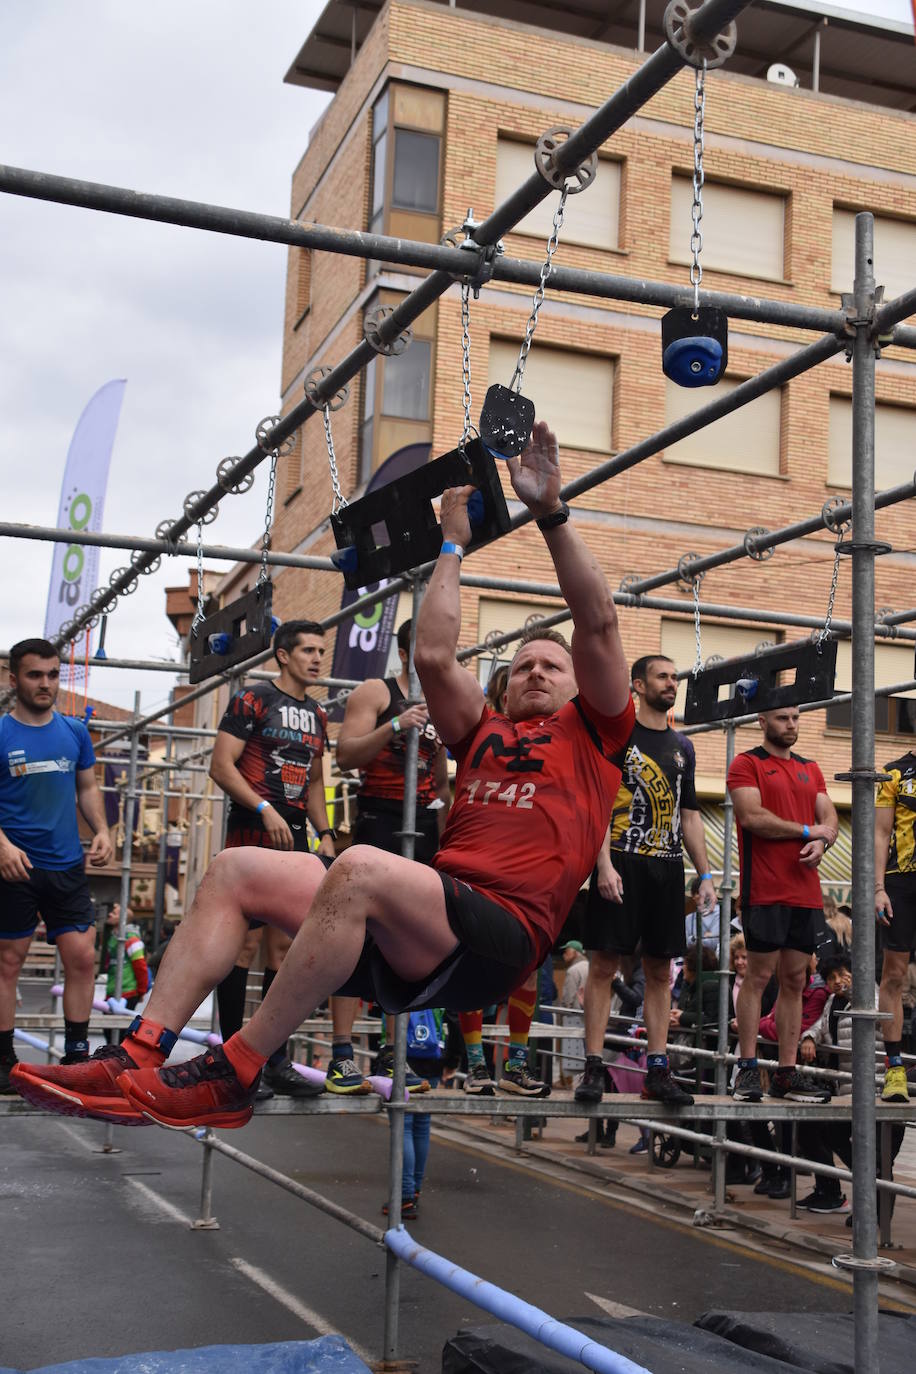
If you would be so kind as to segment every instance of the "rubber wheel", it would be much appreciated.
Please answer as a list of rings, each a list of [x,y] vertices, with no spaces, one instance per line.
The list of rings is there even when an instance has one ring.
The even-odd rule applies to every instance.
[[[652,1149],[653,1161],[656,1166],[667,1169],[674,1168],[681,1156],[681,1148],[675,1137],[662,1133],[654,1133],[652,1137]]]

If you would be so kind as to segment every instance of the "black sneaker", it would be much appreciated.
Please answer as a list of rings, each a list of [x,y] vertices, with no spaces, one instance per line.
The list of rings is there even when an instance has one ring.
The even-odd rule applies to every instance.
[[[850,1212],[850,1206],[845,1195],[841,1194],[837,1195],[826,1194],[815,1189],[812,1193],[805,1198],[797,1201],[797,1207],[810,1212],[821,1214],[835,1213],[844,1215]]]
[[[795,1068],[781,1067],[771,1073],[768,1096],[775,1098],[805,1103],[826,1103],[831,1101],[832,1094],[829,1088]]]
[[[740,1068],[735,1080],[733,1091],[734,1100],[754,1102],[762,1101],[763,1093],[759,1069],[756,1065]]]
[[[654,1067],[648,1069],[641,1093],[641,1098],[656,1100],[672,1106],[686,1106],[694,1104],[694,1098],[675,1081],[668,1066]]]
[[[261,1083],[256,1100],[261,1100],[261,1089],[266,1087],[271,1095],[275,1094],[299,1099],[312,1098],[323,1094],[325,1090],[324,1082],[314,1082],[305,1078],[295,1070],[290,1060],[287,1058],[276,1065],[266,1064],[262,1073]]]
[[[770,1177],[766,1191],[766,1195],[770,1198],[776,1200],[787,1199],[790,1195],[790,1185],[788,1172],[780,1167],[776,1173]]]
[[[604,1063],[600,1056],[587,1055],[584,1072],[574,1091],[574,1100],[581,1102],[598,1102],[602,1100],[605,1082]]]
[[[498,1087],[502,1090],[519,1095],[536,1098],[545,1098],[550,1095],[551,1089],[547,1083],[534,1077],[530,1072],[526,1062],[506,1062],[501,1076],[498,1082]]]
[[[0,1095],[16,1095],[17,1090],[10,1080],[10,1075],[11,1071],[19,1061],[13,1053],[12,1055],[0,1057]]]
[[[489,1097],[495,1096],[496,1086],[490,1075],[485,1063],[477,1063],[469,1067],[464,1083],[464,1092],[470,1095],[475,1095]]]
[[[394,1050],[392,1046],[386,1045],[379,1050],[376,1061],[375,1071],[377,1075],[393,1079],[394,1063]],[[423,1093],[430,1090],[430,1084],[427,1080],[419,1076],[406,1064],[405,1088],[408,1093]]]

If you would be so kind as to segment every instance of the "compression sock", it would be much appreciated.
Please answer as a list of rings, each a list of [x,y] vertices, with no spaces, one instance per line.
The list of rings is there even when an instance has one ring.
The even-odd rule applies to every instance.
[[[468,1066],[469,1070],[476,1065],[485,1063],[482,1041],[483,1010],[467,1012],[460,1012],[459,1017],[459,1022],[467,1053]]]
[[[178,1037],[174,1032],[144,1017],[137,1016],[129,1027],[127,1035],[123,1043],[123,1047],[139,1068],[158,1068],[168,1056]]]
[[[647,1055],[647,1069],[667,1069],[669,1064],[667,1053],[651,1053]]]
[[[244,1018],[248,969],[235,965],[217,987],[216,992],[220,1029],[224,1042],[241,1029]]]
[[[352,1041],[348,1039],[345,1041],[334,1038],[332,1042],[332,1059],[338,1061],[352,1060],[354,1056]]]
[[[66,1056],[84,1054],[88,1056],[89,1047],[88,1034],[89,1021],[73,1021],[65,1018],[65,1028],[64,1051]]]
[[[242,1033],[237,1033],[223,1046],[224,1052],[243,1087],[249,1088],[267,1061],[265,1057],[257,1053],[244,1039]]]
[[[902,1065],[902,1041],[885,1041],[884,1044],[887,1066],[889,1067]]]
[[[0,1031],[0,1059],[7,1059],[14,1058],[15,1054],[13,1046],[14,1030],[12,1029],[6,1031]]]
[[[515,991],[508,1001],[509,1049],[507,1058],[509,1063],[526,1063],[528,1056],[528,1044],[531,1023],[537,999],[536,990],[523,988]]]
[[[758,1058],[755,1056],[748,1058],[739,1058],[738,1065],[739,1069],[752,1068],[758,1068]]]

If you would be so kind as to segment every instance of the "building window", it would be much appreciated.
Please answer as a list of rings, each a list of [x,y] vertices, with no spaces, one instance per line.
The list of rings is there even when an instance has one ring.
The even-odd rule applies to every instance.
[[[440,235],[439,211],[441,195],[442,140],[445,121],[445,93],[391,82],[373,106],[372,131],[372,155],[369,231],[437,243]],[[370,272],[379,270],[378,263],[370,265]]]
[[[538,418],[546,420],[555,430],[561,445],[569,448],[609,453],[612,448],[614,383],[614,360],[607,357],[551,347],[535,342],[528,356],[522,392],[534,402]],[[498,382],[508,387],[518,358],[519,342],[490,338],[488,385]]]
[[[913,284],[913,264],[916,259],[916,222],[896,219],[885,216],[876,216],[874,222],[874,257],[876,280],[885,287],[884,300],[889,301],[911,289]],[[855,211],[834,207],[833,215],[831,290],[840,293],[852,291],[855,272]]]
[[[749,627],[702,623],[701,628],[701,651],[704,664],[712,657],[726,659],[752,653],[759,647],[782,642],[782,633],[763,626]],[[696,659],[695,627],[692,620],[662,618],[659,645],[661,652],[672,660],[680,672],[692,669]],[[678,716],[683,714],[686,695],[686,681],[681,681],[674,708]]]
[[[875,697],[875,730],[882,734],[916,735],[916,691],[904,691],[891,697]],[[875,643],[875,688],[893,686],[913,680],[913,646]],[[851,691],[852,670],[850,640],[841,640],[838,645],[835,686],[836,693],[847,693]],[[851,730],[851,702],[844,702],[828,707],[826,711],[826,723],[828,727],[844,730]]]
[[[916,442],[916,408],[878,402],[875,407],[875,490],[883,490],[912,480]],[[828,484],[850,488],[852,484],[852,400],[848,397],[831,394],[829,404],[828,454]]]
[[[784,196],[732,185],[707,181],[703,187],[702,262],[704,268],[739,275],[782,281],[785,275],[784,254],[786,200]],[[669,258],[672,263],[690,263],[691,214],[693,199],[693,179],[677,173],[672,177],[670,221]]]
[[[616,249],[619,245],[619,214],[621,163],[605,158],[600,158],[596,180],[585,195],[576,198],[575,208],[568,211],[563,230],[563,242],[607,249]],[[501,136],[497,143],[496,173],[494,204],[502,204],[535,172],[534,145]],[[520,221],[512,233],[530,235],[545,244],[552,231],[557,199],[556,195],[550,195]]]
[[[732,413],[721,418],[666,448],[665,461],[755,474],[772,475],[780,473],[781,391],[774,389]],[[667,425],[688,416],[708,403],[712,393],[706,388],[683,388],[666,378],[665,419]],[[736,380],[722,379],[715,387],[715,397],[734,390],[739,384]]]
[[[432,429],[430,417],[433,346],[437,314],[436,306],[432,305],[412,324],[413,338],[407,350],[399,356],[377,356],[371,359],[363,373],[358,484],[363,485],[379,465],[400,448],[410,444],[429,442]],[[367,306],[367,313],[379,306],[396,306],[403,298],[399,293],[383,290],[376,293]]]
[[[529,622],[551,616],[564,609],[564,604],[558,600],[545,604],[516,600],[501,600],[481,597],[478,606],[478,643],[484,643],[489,634],[505,634],[524,626]],[[498,648],[494,653],[483,653],[476,659],[476,668],[479,682],[485,689],[491,675],[499,668],[511,662],[518,647],[517,640]],[[568,621],[552,627],[569,641],[572,631],[572,622]]]

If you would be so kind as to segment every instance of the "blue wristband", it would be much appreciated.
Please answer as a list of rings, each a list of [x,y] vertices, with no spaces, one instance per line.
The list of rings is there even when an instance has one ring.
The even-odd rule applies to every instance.
[[[453,554],[458,557],[459,562],[463,560],[464,554],[464,550],[462,546],[452,541],[443,541],[440,552],[443,554]]]
[[[712,880],[712,873],[707,872],[700,875],[700,881]]]
[[[803,824],[802,830],[803,838],[806,840],[810,839],[810,826],[807,824]]]
[[[261,801],[255,809],[257,814],[261,814],[265,808],[269,807],[271,804],[267,799]]]

